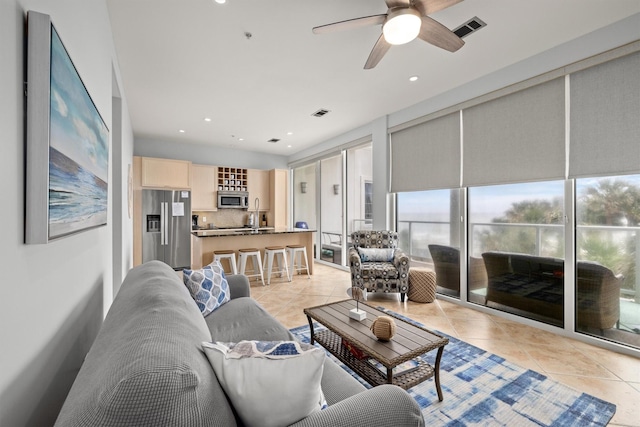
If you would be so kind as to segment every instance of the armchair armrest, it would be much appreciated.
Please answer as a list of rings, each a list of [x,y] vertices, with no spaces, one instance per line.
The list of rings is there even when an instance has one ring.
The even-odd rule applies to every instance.
[[[398,271],[400,280],[404,283],[408,285],[408,274],[410,265],[409,262],[410,261],[408,256],[405,252],[400,249],[395,249],[393,263]]]
[[[348,260],[350,268],[351,278],[352,282],[352,286],[357,286],[363,288],[364,285],[360,270],[361,270],[361,259],[358,252],[356,248],[350,246],[348,253]]]
[[[348,398],[295,423],[291,427],[315,427],[319,426],[344,427],[368,427],[409,426],[422,427],[425,423],[419,405],[408,393],[397,386],[386,384],[364,391]]]
[[[238,274],[234,275],[226,275],[230,290],[230,298],[233,299],[241,297],[250,297],[250,284],[248,279],[245,275]]]
[[[358,252],[356,248],[352,247],[350,247],[348,251],[348,257],[349,265],[352,267],[356,265],[360,266],[359,265],[361,261],[361,259]]]

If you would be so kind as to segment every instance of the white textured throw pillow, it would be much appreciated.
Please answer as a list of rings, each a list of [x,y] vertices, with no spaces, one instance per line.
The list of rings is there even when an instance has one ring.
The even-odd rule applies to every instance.
[[[219,261],[206,266],[201,269],[192,270],[188,269],[183,269],[183,281],[204,317],[205,317],[216,309],[230,300],[230,291],[224,271]]]
[[[360,256],[362,262],[388,262],[393,261],[395,249],[391,248],[364,248],[358,247],[357,249]]]
[[[238,343],[202,343],[203,349],[213,368],[219,381],[246,427],[278,427],[290,425],[327,406],[320,386],[325,356],[324,351],[311,345],[292,341],[269,342],[261,341],[242,341]]]

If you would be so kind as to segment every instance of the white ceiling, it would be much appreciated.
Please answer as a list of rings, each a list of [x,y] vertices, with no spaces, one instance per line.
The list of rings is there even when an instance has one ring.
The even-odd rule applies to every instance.
[[[640,0],[466,0],[431,16],[452,30],[476,15],[488,25],[465,39],[466,43],[458,52],[450,53],[418,40],[391,49],[375,69],[364,71],[363,66],[381,31],[380,26],[322,35],[312,35],[312,27],[337,21],[387,12],[384,0],[229,0],[223,6],[211,0],[107,0],[124,90],[136,137],[221,146],[288,156],[368,123],[380,117],[408,107],[529,57],[640,12]],[[322,118],[313,117],[312,113],[321,108],[331,111]],[[415,74],[421,78],[412,83],[407,79]],[[281,139],[276,143],[267,142],[272,138]]]

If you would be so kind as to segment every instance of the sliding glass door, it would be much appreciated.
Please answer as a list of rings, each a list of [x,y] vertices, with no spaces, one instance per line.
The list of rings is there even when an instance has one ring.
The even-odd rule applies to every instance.
[[[343,155],[341,154],[320,160],[320,188],[319,201],[321,209],[321,217],[320,232],[321,240],[320,259],[335,264],[342,265],[343,241]]]
[[[347,195],[346,199],[347,217],[347,236],[350,236],[352,232],[362,230],[371,230],[373,218],[373,191],[372,150],[371,143],[370,143],[346,150],[346,155],[347,165],[346,169],[347,183]]]
[[[296,168],[293,171],[293,222],[295,227],[302,226],[306,223],[309,229],[317,229],[318,225],[317,219],[316,202],[316,163],[311,164]]]
[[[576,179],[576,331],[631,345],[640,348],[640,278],[637,272],[637,267],[640,263],[640,174],[626,176]]]

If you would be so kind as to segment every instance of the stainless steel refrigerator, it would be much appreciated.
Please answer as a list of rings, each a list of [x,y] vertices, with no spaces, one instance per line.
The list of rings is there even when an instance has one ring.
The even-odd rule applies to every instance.
[[[143,190],[142,205],[142,227],[143,231],[142,242],[142,261],[160,260],[166,263],[176,270],[190,268],[191,262],[191,206],[190,191],[154,190]]]

